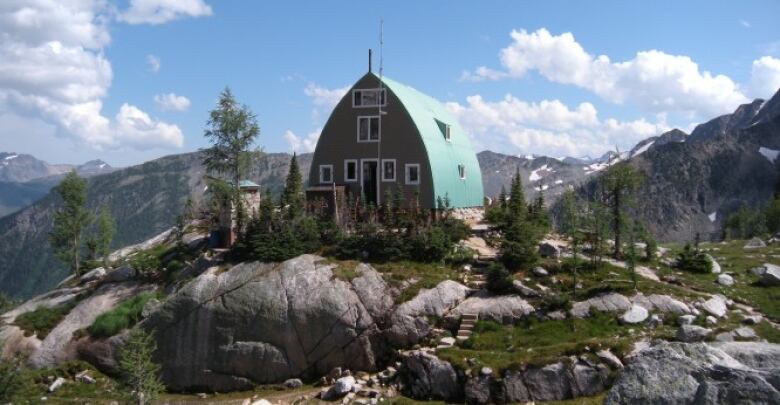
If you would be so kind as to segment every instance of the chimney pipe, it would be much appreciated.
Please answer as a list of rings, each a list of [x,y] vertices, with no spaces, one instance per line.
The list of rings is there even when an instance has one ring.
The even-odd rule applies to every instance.
[[[368,54],[368,72],[371,73],[372,71],[372,51],[369,47]]]

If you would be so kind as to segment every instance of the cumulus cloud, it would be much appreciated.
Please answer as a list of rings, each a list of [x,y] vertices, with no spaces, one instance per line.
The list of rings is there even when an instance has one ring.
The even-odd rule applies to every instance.
[[[167,147],[171,146],[180,147],[183,145],[183,135],[181,131],[177,126],[153,120],[149,115],[136,107],[128,104],[123,104],[116,116],[115,120],[116,132],[123,144],[133,146],[139,149],[150,149],[156,147]]]
[[[183,139],[181,132],[175,125],[157,121],[136,107],[125,103],[113,119],[106,117],[103,112],[103,101],[112,82],[113,74],[110,63],[102,49],[111,42],[108,27],[113,11],[104,1],[10,0],[0,3],[0,114],[13,114],[40,119],[56,127],[57,132],[95,149],[114,148],[126,146],[140,149],[159,146],[181,147]]]
[[[571,109],[559,100],[544,100],[537,103],[527,102],[508,95],[497,101],[487,101],[478,95],[468,96],[464,105],[454,101],[447,103],[446,107],[473,138],[478,146],[495,150],[513,150],[518,153],[533,153],[551,156],[566,156],[599,155],[618,146],[623,150],[631,148],[639,141],[648,137],[657,135],[670,129],[663,115],[659,115],[654,123],[643,119],[628,121],[620,121],[612,118],[601,120],[595,107],[589,103],[582,103]]]
[[[150,24],[155,25],[186,17],[195,17],[208,16],[212,15],[212,8],[202,0],[130,0],[129,8],[120,13],[118,19],[130,24]]]
[[[290,147],[290,150],[294,152],[303,153],[313,152],[315,148],[321,132],[323,128],[319,128],[316,130],[311,132],[304,137],[300,137],[290,130],[285,131],[283,137]]]
[[[154,96],[154,100],[160,109],[164,111],[174,111],[181,112],[185,111],[189,108],[191,104],[190,100],[186,97],[174,94],[175,93],[168,93],[166,94],[159,94]]]
[[[150,71],[155,73],[159,72],[161,66],[161,62],[160,60],[157,56],[150,54],[151,55],[147,55],[146,59],[149,66]]]
[[[749,90],[753,97],[758,97],[767,98],[772,95],[780,89],[780,59],[774,58],[769,56],[765,56],[752,62],[751,78]]]
[[[316,84],[310,81],[304,89],[304,94],[310,98],[314,107],[312,114],[312,119],[315,121],[319,121],[322,116],[330,113],[351,87],[347,86],[331,89]]]
[[[690,57],[682,55],[671,55],[658,50],[641,51],[629,60],[614,62],[606,55],[595,56],[587,52],[571,33],[555,35],[543,28],[533,32],[523,30],[510,32],[512,43],[500,51],[499,57],[503,70],[499,71],[480,66],[473,72],[464,72],[461,78],[468,80],[497,80],[507,77],[520,78],[533,71],[553,82],[572,85],[589,90],[607,101],[618,104],[632,103],[649,112],[676,112],[697,115],[704,118],[733,111],[736,105],[750,101],[742,88],[728,76],[703,70]],[[753,63],[755,73],[757,61],[759,73],[775,73],[773,68],[769,68],[764,57]]]

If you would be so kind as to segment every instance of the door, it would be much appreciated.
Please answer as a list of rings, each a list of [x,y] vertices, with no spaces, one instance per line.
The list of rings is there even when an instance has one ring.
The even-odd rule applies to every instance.
[[[370,204],[377,205],[378,187],[378,164],[376,160],[366,160],[368,159],[362,161],[361,181],[363,198],[366,204]]]

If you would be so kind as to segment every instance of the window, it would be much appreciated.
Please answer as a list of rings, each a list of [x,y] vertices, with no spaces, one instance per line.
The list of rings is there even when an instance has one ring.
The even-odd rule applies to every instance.
[[[353,91],[353,107],[376,107],[380,105],[380,101],[382,106],[386,105],[386,93],[385,89],[375,89],[357,89]]]
[[[446,141],[451,141],[451,127],[450,125],[445,123],[438,120],[435,120]]]
[[[320,165],[319,167],[319,171],[320,183],[332,183],[333,181],[333,165]]]
[[[420,164],[405,164],[405,181],[407,185],[416,185],[420,183]]]
[[[378,142],[380,139],[379,116],[359,116],[358,119],[358,142]]]
[[[353,159],[347,159],[344,163],[344,182],[353,182],[357,181],[357,160]]]
[[[465,166],[461,164],[459,165],[458,166],[458,171],[460,179],[465,179]]]
[[[386,182],[392,182],[396,181],[396,159],[382,159],[382,166],[383,169],[382,174],[382,180]]]

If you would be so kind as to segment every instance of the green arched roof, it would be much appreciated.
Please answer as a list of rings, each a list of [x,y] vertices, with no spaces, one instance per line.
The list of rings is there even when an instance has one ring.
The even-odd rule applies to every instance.
[[[425,147],[431,169],[434,191],[434,198],[448,196],[452,207],[473,207],[482,206],[484,194],[480,167],[468,136],[455,119],[439,101],[410,87],[387,78],[383,76],[382,82],[401,102],[413,121],[419,132]],[[446,140],[439,123],[450,125],[451,141]],[[465,179],[460,179],[458,167],[461,163],[465,168]]]

